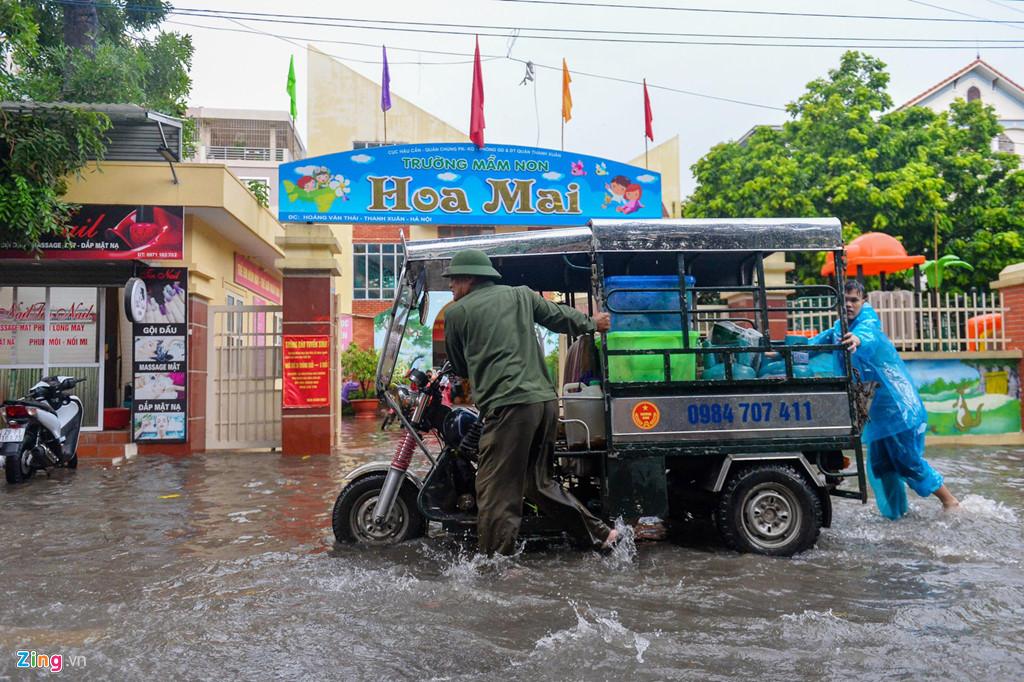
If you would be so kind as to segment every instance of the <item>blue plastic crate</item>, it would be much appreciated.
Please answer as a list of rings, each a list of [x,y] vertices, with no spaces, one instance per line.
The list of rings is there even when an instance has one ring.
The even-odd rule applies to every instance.
[[[679,313],[679,280],[677,275],[619,275],[605,277],[605,290],[608,296],[608,307],[623,311],[637,311],[672,310],[672,313],[621,314],[610,310],[612,331],[681,331],[681,321]],[[696,281],[692,276],[686,275],[686,287],[694,286]],[[693,293],[687,292],[687,305],[693,307]],[[668,291],[644,291],[647,289],[672,289]],[[641,291],[614,291],[617,289],[638,289]]]

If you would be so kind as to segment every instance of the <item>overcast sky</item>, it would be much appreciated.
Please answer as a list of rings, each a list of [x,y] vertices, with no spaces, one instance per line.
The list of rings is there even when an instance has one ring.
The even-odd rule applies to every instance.
[[[289,56],[294,54],[298,79],[299,130],[305,141],[306,67],[305,44],[312,43],[372,79],[380,81],[380,43],[388,44],[393,91],[464,131],[468,129],[473,32],[504,34],[480,37],[484,73],[488,142],[559,147],[560,72],[537,68],[535,85],[520,86],[526,67],[517,59],[559,67],[564,56],[572,73],[573,119],[566,127],[566,149],[626,161],[644,151],[641,86],[585,76],[584,72],[630,81],[646,78],[651,88],[656,143],[680,135],[684,196],[693,188],[688,167],[717,142],[737,138],[754,124],[783,122],[787,115],[779,110],[801,93],[806,83],[836,66],[845,46],[858,44],[887,63],[891,74],[890,93],[898,105],[971,61],[979,48],[982,57],[1013,80],[1024,80],[1024,0],[637,0],[636,5],[948,19],[979,18],[1022,22],[1017,24],[943,22],[704,13],[634,8],[611,0],[567,0],[610,5],[604,8],[486,0],[384,0],[363,3],[297,0],[286,3],[268,0],[182,0],[177,9],[227,10],[286,15],[308,24],[173,15],[167,28],[193,34],[195,49],[191,106],[287,110],[285,84]],[[588,36],[615,39],[758,42],[748,38],[705,37],[707,33],[741,36],[787,36],[759,42],[785,43],[808,42],[804,37],[826,38],[819,47],[756,47],[729,45],[640,44],[509,38],[507,30],[466,28],[468,24],[520,28],[524,35],[537,28],[609,31]],[[442,35],[394,30],[315,26],[317,17],[452,24],[449,30],[471,35]],[[656,85],[777,108],[762,108],[659,89]],[[895,49],[892,45],[934,45],[936,39],[962,40],[939,49]],[[986,41],[1010,41],[1015,49],[1001,49]],[[273,33],[289,40],[258,33],[231,32],[224,29]],[[624,35],[629,32],[702,35]],[[426,50],[453,51],[459,55],[429,54]],[[327,41],[369,43],[367,47]]]

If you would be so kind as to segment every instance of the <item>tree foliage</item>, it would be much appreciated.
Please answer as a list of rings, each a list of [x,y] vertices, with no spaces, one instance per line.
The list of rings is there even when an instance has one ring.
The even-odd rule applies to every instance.
[[[158,0],[56,2],[52,0],[22,0],[18,2],[0,2],[0,100],[8,102],[133,103],[174,115],[183,115],[191,83],[188,73],[193,52],[190,36],[158,31],[170,5]],[[0,119],[0,241],[28,249],[43,239],[61,233],[74,207],[61,200],[67,189],[67,177],[79,172],[91,159],[102,160],[110,121],[105,116],[68,105],[40,108],[9,109]]]
[[[889,77],[881,60],[858,52],[846,52],[837,68],[808,84],[806,92],[786,107],[791,119],[779,127],[758,127],[743,144],[732,142],[717,145],[693,166],[698,185],[684,212],[689,217],[737,217],[836,216],[842,221],[845,240],[867,231],[883,231],[901,239],[909,254],[932,254],[933,233],[937,228],[941,250],[956,253],[976,268],[949,273],[947,285],[982,285],[996,278],[1003,266],[1024,259],[1024,175],[1016,155],[994,151],[992,142],[1002,130],[992,109],[979,102],[955,101],[948,111],[937,113],[919,106],[894,111],[887,90]],[[821,260],[798,262],[798,278],[817,279]]]

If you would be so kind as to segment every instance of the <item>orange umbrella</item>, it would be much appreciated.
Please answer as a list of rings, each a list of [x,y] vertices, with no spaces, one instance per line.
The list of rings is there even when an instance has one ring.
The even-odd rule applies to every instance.
[[[896,238],[884,233],[873,232],[863,234],[851,241],[845,249],[847,267],[846,276],[856,276],[860,267],[864,275],[890,274],[907,270],[924,263],[926,259],[923,255],[909,256],[903,246]],[[820,274],[826,277],[834,275],[835,271],[834,255],[828,254]]]

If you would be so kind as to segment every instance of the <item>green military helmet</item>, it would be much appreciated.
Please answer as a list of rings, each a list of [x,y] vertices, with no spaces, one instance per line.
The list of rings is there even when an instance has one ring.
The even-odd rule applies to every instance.
[[[457,253],[453,256],[447,269],[442,273],[442,277],[463,276],[471,276],[486,277],[494,279],[501,279],[500,273],[492,267],[490,259],[483,251],[475,249],[467,249]]]

